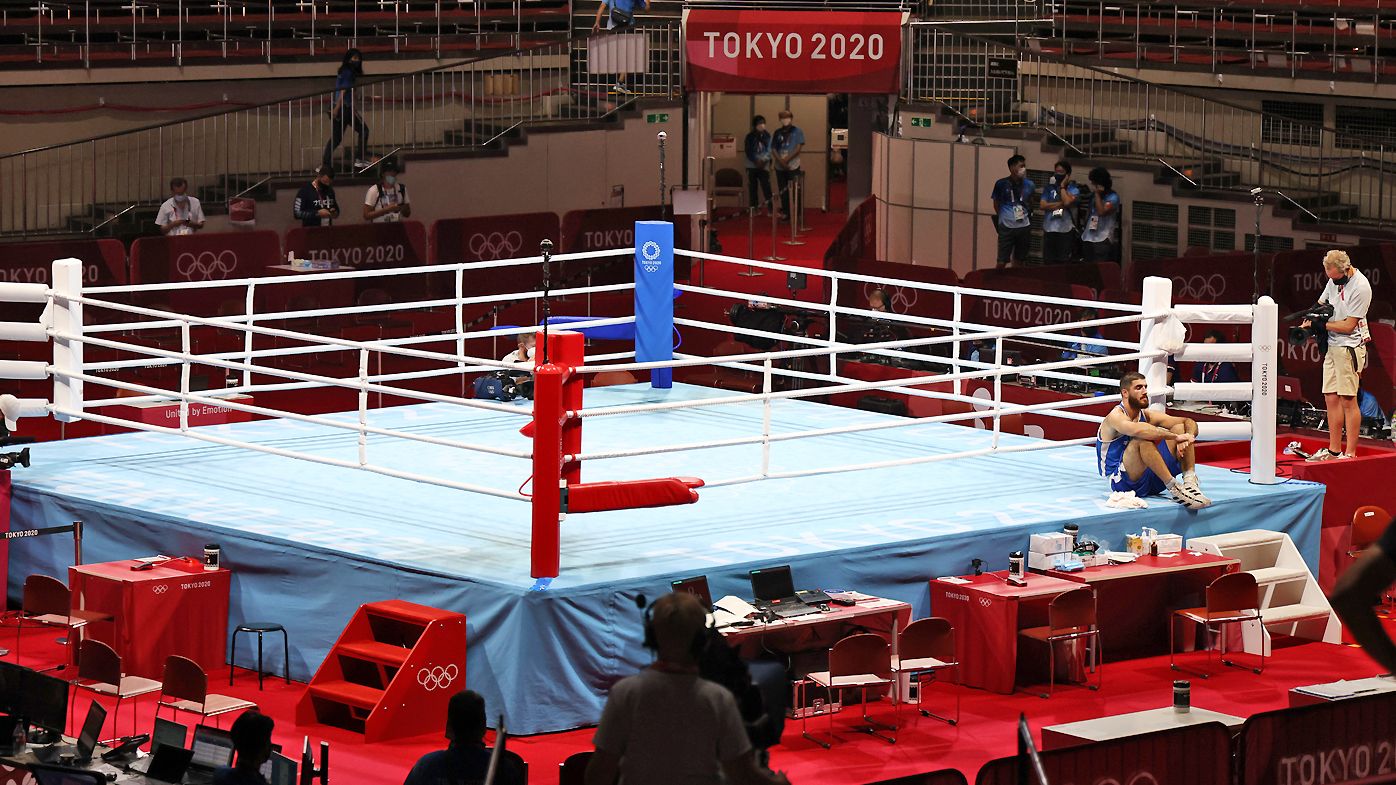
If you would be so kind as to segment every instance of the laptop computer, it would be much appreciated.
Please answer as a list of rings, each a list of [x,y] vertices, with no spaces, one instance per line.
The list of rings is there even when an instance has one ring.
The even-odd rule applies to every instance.
[[[261,767],[260,772],[270,785],[296,785],[297,781],[298,769],[297,761],[278,752],[272,752],[270,757]]]
[[[186,785],[207,785],[212,782],[214,770],[233,764],[234,746],[230,732],[210,726],[200,725],[195,728],[190,750],[192,754],[185,777]]]
[[[692,594],[699,599],[705,609],[711,609],[713,605],[712,599],[706,576],[699,576],[672,581],[671,592]]]
[[[790,567],[786,565],[772,568],[752,570],[749,574],[754,600],[754,604],[757,608],[773,613],[779,618],[787,618],[819,612],[816,608],[807,605],[796,596]]]
[[[77,742],[74,746],[58,744],[39,749],[34,752],[35,757],[42,763],[50,764],[57,763],[62,756],[74,755],[74,765],[85,766],[90,762],[107,715],[105,708],[96,701],[92,701],[78,737]]]
[[[187,741],[188,729],[184,724],[156,717],[152,736],[150,750],[153,755],[162,746],[167,745],[184,748]]]
[[[177,784],[182,781],[192,759],[193,751],[177,745],[167,743],[159,746],[146,760],[146,764],[143,770],[133,766],[129,770],[142,774],[148,779],[161,782]]]
[[[1296,377],[1282,375],[1277,378],[1277,399],[1284,400],[1299,402],[1305,402],[1300,382]]]

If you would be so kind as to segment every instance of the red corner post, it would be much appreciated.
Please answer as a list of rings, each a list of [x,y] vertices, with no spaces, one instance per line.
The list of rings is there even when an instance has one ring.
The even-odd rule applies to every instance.
[[[531,559],[531,575],[535,578],[555,578],[560,572],[560,523],[563,515],[562,490],[565,484],[580,482],[580,461],[564,461],[564,456],[579,454],[581,446],[581,419],[568,416],[568,412],[581,410],[583,380],[572,370],[584,363],[584,336],[575,332],[549,332],[547,361],[535,368],[534,396],[533,477]],[[544,341],[541,332],[537,339],[538,353],[543,353]]]

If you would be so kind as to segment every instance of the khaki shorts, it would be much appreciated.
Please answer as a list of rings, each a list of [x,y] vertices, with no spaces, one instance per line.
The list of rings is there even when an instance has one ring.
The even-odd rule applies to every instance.
[[[1322,393],[1333,393],[1340,396],[1355,397],[1358,391],[1361,373],[1365,368],[1367,361],[1367,347],[1330,347],[1324,358],[1323,370]]]

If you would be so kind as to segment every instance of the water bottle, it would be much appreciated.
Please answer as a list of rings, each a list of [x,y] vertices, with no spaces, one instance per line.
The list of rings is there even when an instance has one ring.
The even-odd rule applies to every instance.
[[[23,719],[17,717],[14,725],[13,738],[13,755],[16,756],[24,755],[27,750],[27,739],[26,724]]]
[[[1187,680],[1177,680],[1173,682],[1173,708],[1176,713],[1188,713],[1190,710],[1190,682]]]
[[[1015,551],[1010,553],[1009,560],[1009,581],[1022,585],[1024,578],[1024,554],[1020,551]]]
[[[218,570],[220,566],[221,550],[219,544],[207,544],[204,548],[204,570],[209,571]]]
[[[1063,528],[1063,532],[1070,538],[1069,549],[1073,551],[1078,547],[1079,525],[1075,523],[1067,523]]]

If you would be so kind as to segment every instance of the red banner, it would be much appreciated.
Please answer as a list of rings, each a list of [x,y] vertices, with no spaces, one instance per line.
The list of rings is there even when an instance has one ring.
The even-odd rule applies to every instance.
[[[691,90],[748,94],[774,93],[822,94],[839,92],[877,94],[897,93],[901,54],[902,14],[895,12],[836,12],[694,10],[688,12],[685,28],[687,87]]]
[[[541,240],[548,239],[560,244],[560,226],[557,214],[550,212],[533,213],[438,220],[432,224],[431,230],[433,263],[450,263],[504,259],[537,255]]]
[[[1123,783],[1129,785],[1193,785],[1197,783],[1230,783],[1230,739],[1225,727],[1219,723],[1205,723],[1180,728],[1056,750],[1041,752],[1041,758],[1049,782],[1057,783]],[[1018,767],[1020,763],[1014,756],[988,761],[978,773],[975,785],[1013,785],[1020,781]],[[1300,780],[1287,781],[1299,785]],[[1271,779],[1272,783],[1285,781]]]
[[[1328,280],[1321,263],[1326,251],[1321,249],[1291,251],[1276,254],[1274,262],[1274,284],[1273,295],[1280,308],[1282,317],[1316,302]],[[1392,278],[1396,268],[1389,255],[1396,254],[1396,247],[1389,245],[1359,246],[1344,248],[1353,263],[1369,281],[1373,291],[1372,306],[1385,310],[1396,303],[1396,278]],[[1381,316],[1379,312],[1368,316],[1375,318]]]
[[[274,231],[211,233],[169,237],[145,237],[137,239],[131,246],[131,282],[137,284],[214,281],[264,276],[269,265],[284,264],[280,239]],[[240,288],[200,288],[164,291],[143,296],[141,302],[155,307],[168,308],[190,315],[205,316],[244,312],[245,294]]]
[[[425,227],[421,222],[410,221],[354,224],[330,227],[295,227],[287,231],[285,249],[300,258],[328,260],[335,262],[342,269],[369,269],[402,267],[423,265],[427,263]]]
[[[1209,256],[1135,261],[1131,266],[1129,277],[1132,291],[1139,291],[1144,277],[1155,276],[1171,278],[1173,282],[1173,302],[1188,304],[1245,304],[1254,302],[1255,280],[1253,255],[1245,252]],[[1266,286],[1272,257],[1268,255],[1261,255],[1260,285],[1262,289]]]
[[[1359,697],[1299,708],[1265,712],[1251,716],[1242,728],[1239,757],[1239,785],[1300,785],[1390,781],[1396,774],[1396,761],[1393,757],[1393,741],[1396,737],[1396,695],[1383,694],[1366,697]]]

